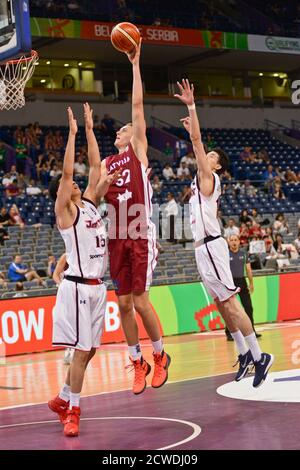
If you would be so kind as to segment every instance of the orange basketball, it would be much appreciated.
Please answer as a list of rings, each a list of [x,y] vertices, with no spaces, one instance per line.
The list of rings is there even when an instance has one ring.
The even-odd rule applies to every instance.
[[[140,40],[140,33],[138,29],[134,24],[127,22],[123,22],[116,25],[113,29],[111,33],[111,41],[114,47],[118,50],[122,52],[128,53],[132,53],[139,44]]]

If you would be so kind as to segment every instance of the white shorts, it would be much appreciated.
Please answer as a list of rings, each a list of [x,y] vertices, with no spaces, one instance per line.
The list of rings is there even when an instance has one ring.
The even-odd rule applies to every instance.
[[[80,284],[64,279],[61,283],[58,289],[55,306],[53,310],[53,337],[52,342],[53,346],[64,346],[86,351],[99,347],[103,330],[106,306],[107,293],[105,284],[93,285]]]
[[[195,254],[198,270],[202,280],[208,292],[213,298],[222,302],[228,300],[233,295],[241,290],[234,285],[232,274],[230,268],[230,262],[228,245],[224,238],[221,237],[217,239],[200,246],[195,249]]]

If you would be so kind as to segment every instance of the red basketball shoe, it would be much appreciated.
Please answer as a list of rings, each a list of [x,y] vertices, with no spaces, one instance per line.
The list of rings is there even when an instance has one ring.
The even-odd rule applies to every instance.
[[[58,396],[56,396],[56,397],[48,402],[48,406],[50,410],[58,414],[60,420],[63,425],[67,416],[67,412],[69,407],[69,403],[62,399]]]
[[[72,407],[72,409],[71,410],[67,410],[67,415],[64,425],[65,423],[64,430],[64,435],[70,437],[77,437],[79,434],[79,424],[81,412],[80,407]]]
[[[137,395],[138,394],[142,393],[145,389],[147,384],[146,383],[146,376],[150,373],[151,369],[150,363],[149,365],[143,358],[142,356],[140,360],[134,360],[130,358],[130,360],[132,364],[133,369],[134,367],[135,375],[133,385],[133,393]],[[131,363],[130,365],[126,367],[131,367]]]
[[[166,353],[163,350],[162,353],[153,353],[154,363],[155,365],[154,372],[152,380],[152,387],[157,388],[161,387],[167,381],[168,377],[168,368],[170,364],[171,360],[170,356]]]

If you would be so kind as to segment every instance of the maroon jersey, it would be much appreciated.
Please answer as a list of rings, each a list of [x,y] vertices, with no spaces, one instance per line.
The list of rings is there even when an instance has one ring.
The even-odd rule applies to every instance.
[[[150,219],[152,212],[152,205],[151,200],[153,192],[146,172],[146,168],[138,159],[130,142],[123,153],[110,156],[105,159],[107,171],[109,174],[121,169],[121,177],[111,185],[106,196],[106,200],[109,205],[114,207],[115,215],[109,206],[108,210],[109,217],[111,224],[110,231],[110,239],[117,238],[148,238],[147,231],[152,223]]]

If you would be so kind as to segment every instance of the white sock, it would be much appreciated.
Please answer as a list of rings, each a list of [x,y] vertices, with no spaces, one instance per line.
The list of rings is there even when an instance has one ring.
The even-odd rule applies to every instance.
[[[69,409],[72,409],[72,407],[79,407],[80,399],[80,393],[74,393],[70,392],[70,402]]]
[[[71,388],[69,385],[65,384],[64,384],[59,394],[59,398],[60,398],[65,401],[68,402],[70,398],[70,394]]]
[[[254,332],[253,333],[245,337],[245,339],[249,347],[252,354],[253,358],[255,362],[259,361],[261,358],[262,352],[258,343],[258,341]]]
[[[128,346],[129,353],[133,360],[140,360],[142,356],[141,348],[139,343],[137,344],[132,346]]]
[[[243,335],[239,329],[238,331],[234,332],[235,333],[230,332],[231,335],[234,340],[239,353],[239,354],[244,355],[248,352],[249,348],[246,343]]]
[[[163,350],[163,342],[161,337],[159,340],[154,342],[152,341],[153,348],[155,353],[161,353]]]

